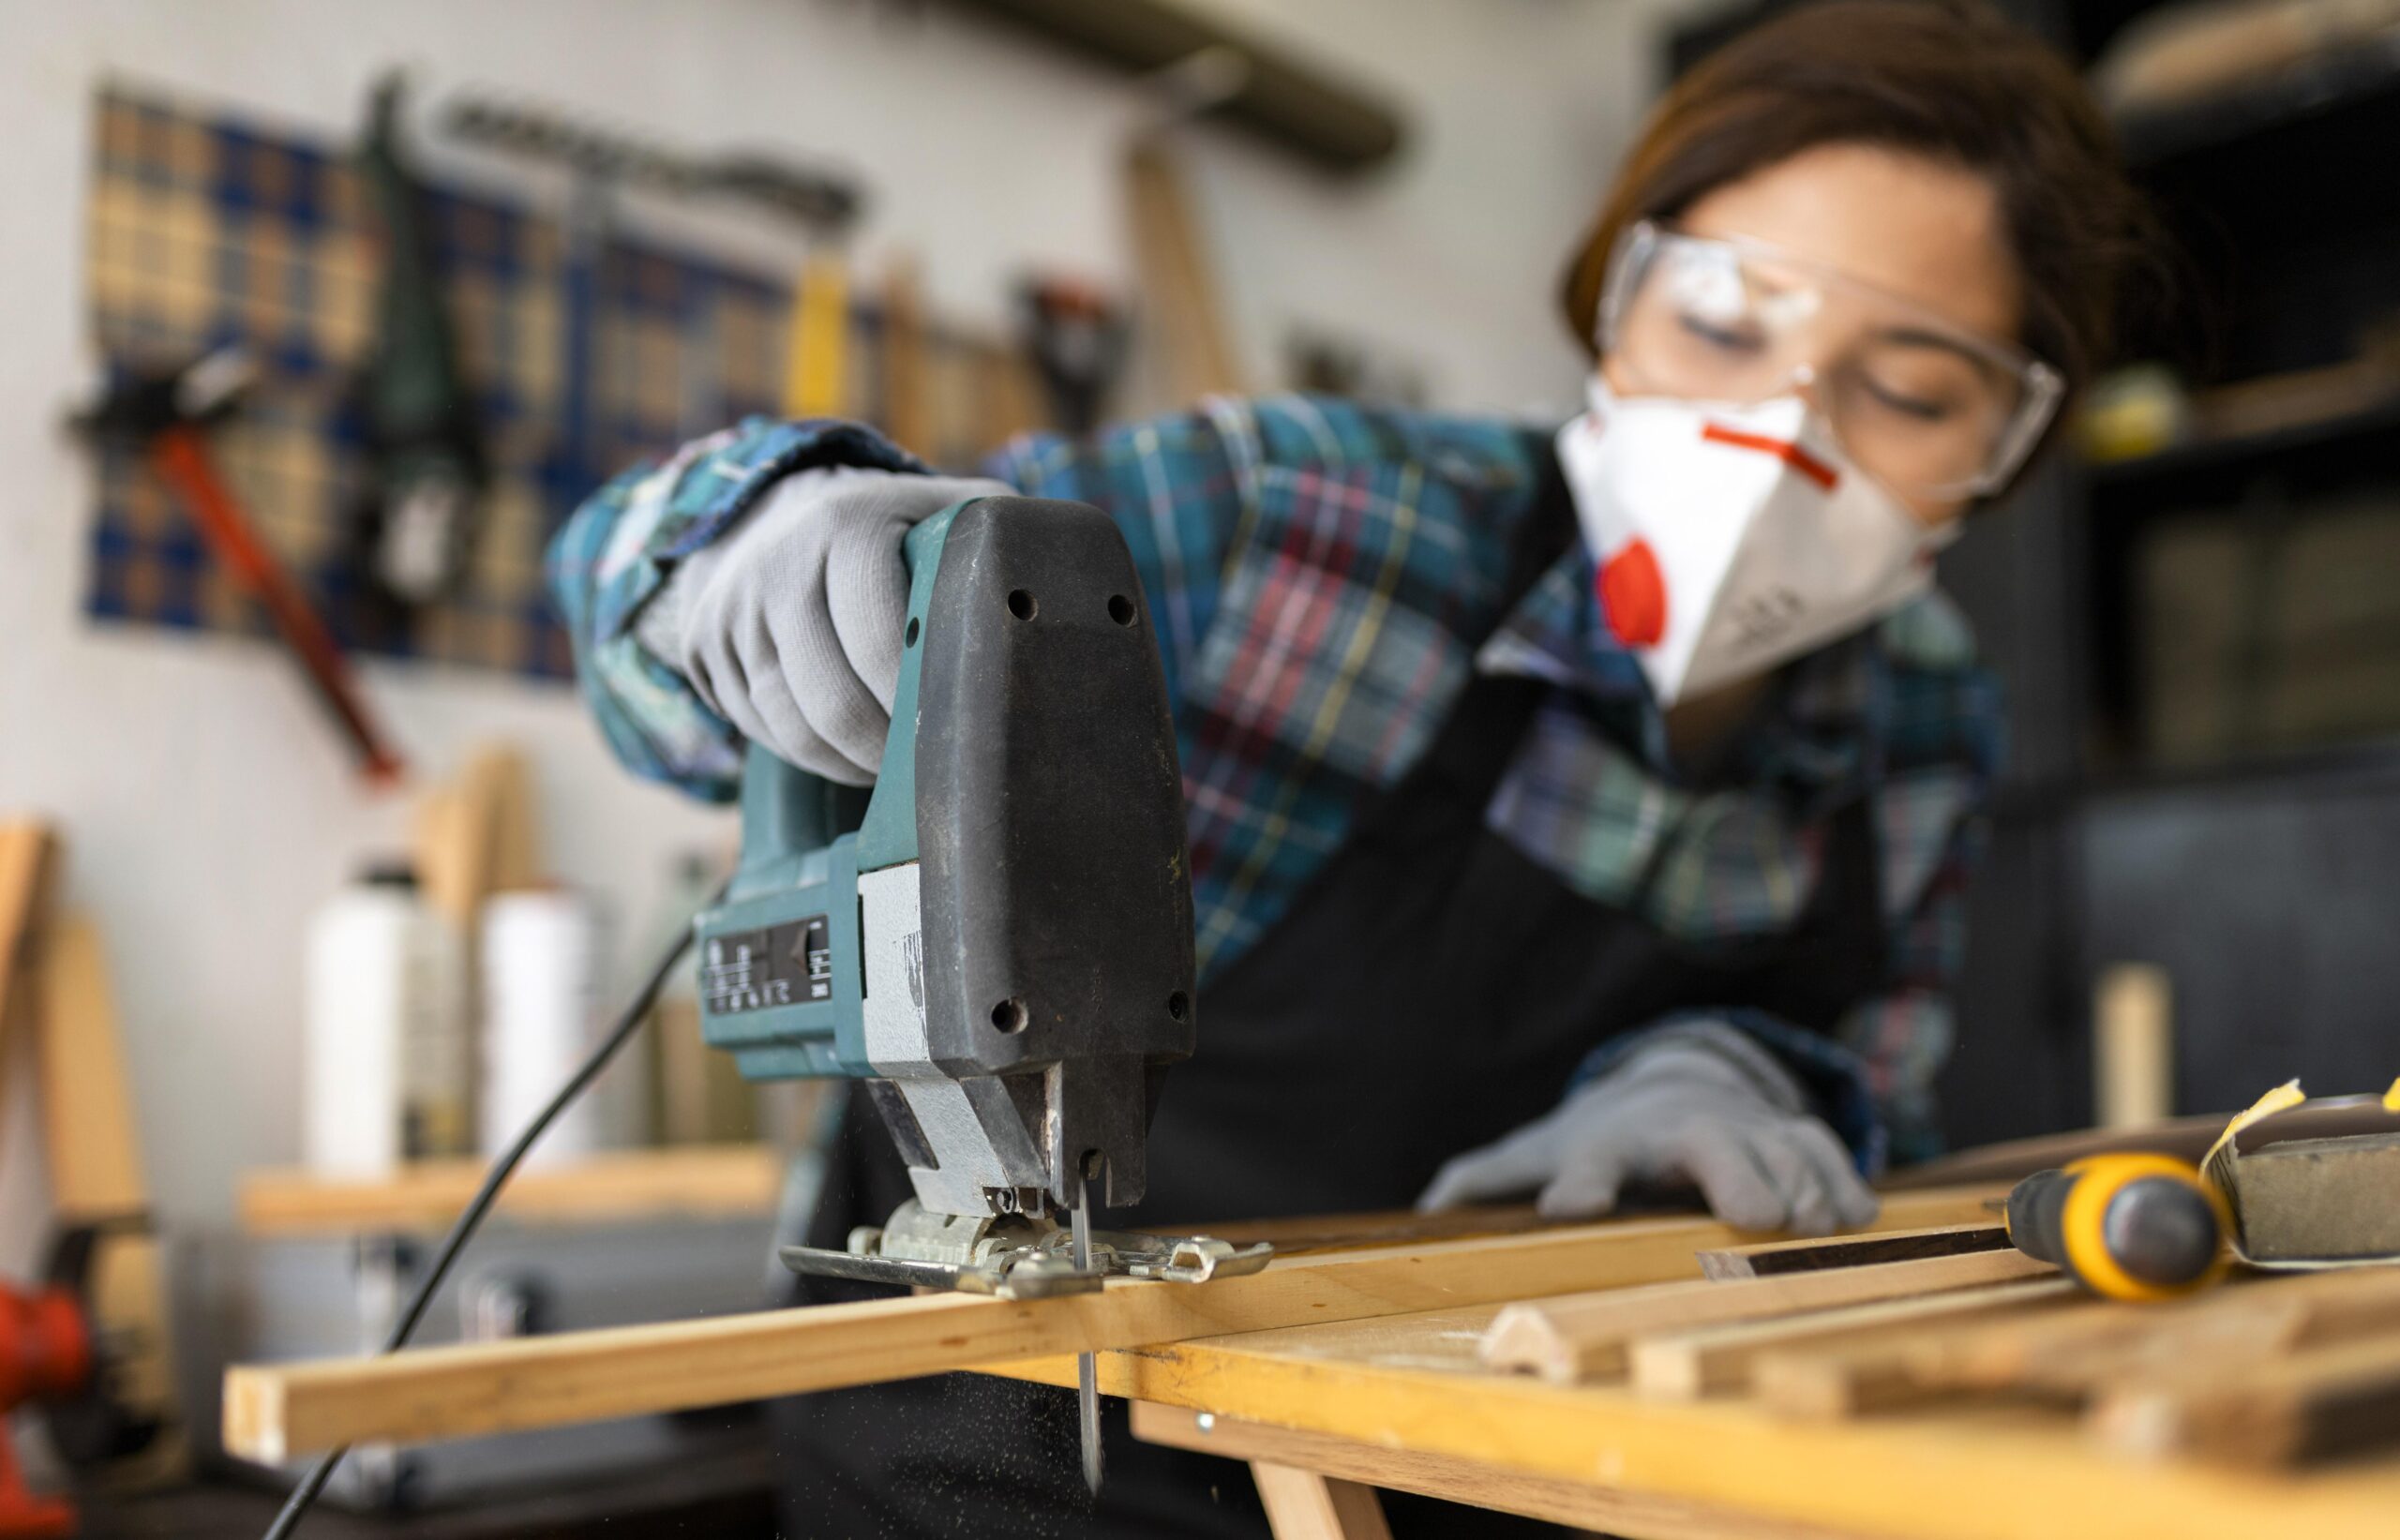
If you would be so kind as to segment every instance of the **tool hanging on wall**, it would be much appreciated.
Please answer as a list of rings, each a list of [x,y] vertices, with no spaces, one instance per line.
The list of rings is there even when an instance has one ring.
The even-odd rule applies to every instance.
[[[1019,298],[1026,350],[1045,389],[1054,426],[1068,434],[1082,434],[1099,426],[1126,360],[1127,327],[1122,312],[1095,288],[1062,277],[1032,279],[1022,287]]]
[[[848,399],[848,350],[849,317],[849,289],[847,266],[838,253],[829,248],[812,253],[795,277],[790,321],[786,344],[787,376],[782,406],[787,418],[802,419],[843,415]]]
[[[368,454],[368,479],[352,524],[363,572],[373,590],[407,608],[455,594],[469,566],[490,469],[473,400],[461,372],[437,259],[429,198],[398,141],[404,82],[397,72],[382,77],[373,90],[358,167],[373,209],[382,261],[374,346],[355,387]]]
[[[883,400],[882,426],[888,437],[922,456],[934,456],[934,415],[926,329],[919,272],[914,257],[903,251],[889,258],[883,278],[881,384]]]
[[[227,347],[177,368],[165,370],[114,369],[98,400],[71,418],[72,425],[91,438],[126,443],[141,452],[153,471],[175,492],[216,558],[265,609],[279,637],[302,667],[317,696],[352,744],[361,774],[373,785],[398,782],[404,764],[370,710],[330,629],[225,483],[208,448],[207,432],[229,418],[256,376],[252,362],[241,350]]]
[[[39,1285],[19,1289],[0,1280],[0,1540],[46,1540],[78,1533],[77,1510],[64,1498],[38,1498],[25,1485],[4,1420],[19,1408],[32,1406],[59,1458],[73,1472],[95,1471],[151,1450],[167,1426],[156,1411],[130,1403],[122,1393],[127,1375],[123,1333],[107,1330],[93,1291],[94,1260],[106,1229],[134,1229],[141,1220],[115,1226],[72,1225],[57,1233]]]
[[[461,141],[564,166],[572,174],[562,278],[560,395],[555,439],[544,477],[554,521],[562,522],[581,498],[613,468],[600,463],[602,446],[595,442],[592,392],[595,355],[594,319],[605,272],[614,190],[624,186],[682,197],[730,199],[798,222],[814,241],[828,241],[854,223],[862,204],[861,191],[850,179],[764,151],[694,157],[631,136],[578,123],[567,114],[530,104],[470,97],[456,101],[444,115],[445,130]],[[847,290],[834,268],[818,268],[813,258],[794,302],[796,327],[811,305],[831,307],[841,326],[806,328],[808,335],[836,348],[847,328]],[[790,411],[807,363],[808,402],[841,389],[838,351],[830,366],[794,351],[786,407]],[[831,405],[794,415],[823,414],[843,410],[837,396]]]

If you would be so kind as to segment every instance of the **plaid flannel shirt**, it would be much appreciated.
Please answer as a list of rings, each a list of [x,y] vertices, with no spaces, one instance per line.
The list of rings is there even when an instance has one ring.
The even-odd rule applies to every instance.
[[[1887,985],[1826,1037],[1741,1009],[1707,1013],[1765,1041],[1799,1076],[1866,1169],[1932,1147],[1931,1080],[1951,1041],[1947,989],[1963,949],[1962,888],[1976,843],[1974,815],[2000,755],[2001,704],[1958,617],[1938,594],[1798,663],[1709,786],[1688,785],[1671,769],[1663,722],[1638,667],[1598,614],[1591,560],[1578,543],[1513,606],[1503,606],[1510,551],[1533,504],[1548,439],[1509,424],[1283,397],[1229,402],[1077,441],[1038,436],[1012,443],[986,471],[1031,496],[1082,500],[1110,512],[1124,533],[1151,604],[1182,757],[1201,979],[1221,973],[1279,920],[1349,836],[1360,807],[1415,765],[1474,671],[1534,674],[1553,686],[1487,810],[1487,823],[1580,892],[1695,940],[1771,934],[1794,923],[1813,890],[1834,809],[1865,795],[1872,815],[1890,945]],[[574,639],[582,683],[613,749],[635,771],[722,800],[737,791],[741,738],[635,638],[632,620],[680,559],[724,533],[778,476],[819,463],[922,469],[901,450],[854,424],[751,421],[618,479],[588,501],[552,546],[549,577]],[[1672,1020],[1598,1046],[1582,1074],[1600,1074]]]

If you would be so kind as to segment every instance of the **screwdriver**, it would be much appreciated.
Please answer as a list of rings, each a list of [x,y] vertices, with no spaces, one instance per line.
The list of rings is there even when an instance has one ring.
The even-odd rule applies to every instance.
[[[2162,1155],[2120,1153],[2094,1156],[2025,1177],[2015,1186],[2005,1204],[2006,1231],[2016,1247],[2030,1257],[2055,1264],[2092,1293],[2119,1301],[2156,1301],[2182,1295],[2213,1281],[2227,1267],[2230,1217],[2222,1195],[2187,1162]]]

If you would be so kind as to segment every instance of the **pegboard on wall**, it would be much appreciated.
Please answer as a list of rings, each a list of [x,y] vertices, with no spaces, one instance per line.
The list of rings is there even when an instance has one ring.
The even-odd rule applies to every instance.
[[[236,343],[258,362],[261,379],[213,441],[221,471],[347,650],[560,677],[572,673],[571,654],[542,584],[542,550],[575,500],[615,471],[749,413],[773,413],[784,388],[791,282],[612,231],[593,260],[583,450],[570,455],[564,426],[568,249],[559,220],[487,196],[432,188],[428,217],[462,368],[477,404],[493,467],[474,560],[456,596],[402,615],[379,603],[351,568],[347,527],[366,462],[352,391],[372,340],[380,269],[365,185],[342,146],[262,131],[240,121],[114,84],[98,95],[87,267],[94,341],[111,364],[172,365]],[[269,635],[267,619],[214,559],[169,491],[129,450],[102,451],[84,607],[96,618],[165,627]],[[931,457],[962,465],[1030,422],[1031,383],[1014,351],[936,331],[922,341]],[[851,415],[880,422],[880,313],[863,304],[849,309],[845,384]]]

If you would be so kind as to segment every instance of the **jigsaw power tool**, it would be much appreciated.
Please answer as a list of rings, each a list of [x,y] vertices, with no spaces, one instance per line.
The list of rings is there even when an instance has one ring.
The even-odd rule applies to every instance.
[[[904,546],[911,582],[892,722],[872,793],[804,774],[754,745],[744,767],[742,862],[723,902],[698,920],[703,1034],[750,1078],[862,1077],[908,1165],[916,1195],[880,1227],[853,1231],[845,1252],[787,1247],[783,1260],[802,1272],[1031,1297],[1098,1288],[1110,1274],[1192,1281],[1264,1266],[1268,1247],[1090,1231],[1091,1187],[1116,1206],[1143,1197],[1147,1131],[1166,1068],[1194,1049],[1193,935],[1179,765],[1156,645],[1129,549],[1108,516],[1082,503],[992,496],[957,504],[913,529]]]

